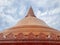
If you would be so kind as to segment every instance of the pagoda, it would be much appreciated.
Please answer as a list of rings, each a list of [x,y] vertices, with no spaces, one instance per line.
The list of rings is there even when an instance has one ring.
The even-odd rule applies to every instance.
[[[37,18],[34,14],[32,7],[31,6],[26,16],[21,20],[14,26],[11,28],[7,29],[2,32],[0,32],[0,39],[1,41],[0,42],[8,42],[8,43],[12,42],[10,43],[14,42],[12,43],[17,42],[15,43],[28,42],[26,43],[31,42],[29,43],[33,42],[37,42],[46,43],[51,43],[49,42],[54,43],[60,43],[59,39],[60,41],[60,31],[57,30],[50,27],[42,20]]]

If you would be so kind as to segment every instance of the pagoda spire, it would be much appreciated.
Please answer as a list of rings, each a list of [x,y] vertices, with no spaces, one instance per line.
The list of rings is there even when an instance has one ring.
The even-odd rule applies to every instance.
[[[26,16],[27,18],[29,16],[36,17],[34,14],[32,7],[31,6]]]

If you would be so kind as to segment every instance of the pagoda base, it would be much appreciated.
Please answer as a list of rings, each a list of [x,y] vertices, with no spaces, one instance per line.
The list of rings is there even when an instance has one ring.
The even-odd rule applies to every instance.
[[[60,45],[60,41],[45,41],[47,40],[43,41],[42,40],[40,41],[0,41],[0,45]]]

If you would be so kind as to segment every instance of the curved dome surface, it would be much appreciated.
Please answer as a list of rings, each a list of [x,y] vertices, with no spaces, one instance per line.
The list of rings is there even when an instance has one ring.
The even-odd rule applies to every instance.
[[[47,26],[49,25],[45,25],[47,24],[43,21],[35,17],[32,17],[28,16],[30,17],[25,17],[25,18],[18,22],[16,26],[20,26],[27,25],[38,25],[43,26]]]
[[[18,22],[16,26],[20,26],[27,25],[38,25],[43,26],[47,26],[49,25],[45,25],[47,24],[43,21],[39,19],[35,16],[33,11],[31,7],[28,12],[27,16],[25,16],[25,18]]]

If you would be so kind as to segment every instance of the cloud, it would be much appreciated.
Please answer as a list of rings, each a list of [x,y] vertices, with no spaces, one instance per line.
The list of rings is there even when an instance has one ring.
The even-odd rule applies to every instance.
[[[22,15],[20,16],[25,15],[26,10],[26,6],[24,5],[23,4],[20,8],[19,15]]]
[[[10,8],[12,3],[14,0],[0,0],[0,30],[2,30],[6,28],[12,26],[10,25],[14,25],[17,20],[16,20],[10,15],[13,14],[14,14],[16,10],[15,8],[11,9],[13,8]]]
[[[0,30],[1,29],[7,28],[14,24],[15,24],[16,21],[12,16],[8,15],[6,16],[5,14],[1,13],[0,12]],[[3,28],[1,28],[1,27],[5,27]]]
[[[16,13],[17,8],[12,8],[14,7],[10,8],[7,8],[5,12],[5,13],[9,14],[13,14],[12,15],[15,13]]]
[[[11,3],[15,0],[0,0],[0,6],[11,5]]]

